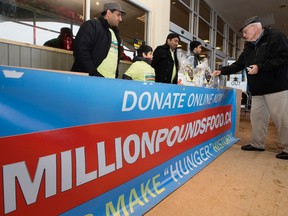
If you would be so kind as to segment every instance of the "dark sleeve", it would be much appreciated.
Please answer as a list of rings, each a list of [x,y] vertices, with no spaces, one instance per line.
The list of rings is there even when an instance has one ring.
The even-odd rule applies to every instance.
[[[62,48],[61,45],[60,40],[58,38],[54,38],[56,39],[52,39],[47,41],[42,45],[45,46],[57,48],[60,48],[58,49]]]
[[[151,65],[155,70],[155,81],[158,82],[164,82],[165,78],[166,77],[165,72],[167,68],[168,67],[167,62],[165,59],[167,58],[167,54],[164,51],[161,46],[158,46],[155,50],[153,54],[153,59],[151,63]]]
[[[163,53],[162,53],[160,48],[158,47],[157,47],[154,52],[153,55],[153,59],[151,63],[151,66],[155,69],[156,69],[158,64],[162,57],[160,56],[163,56]]]
[[[52,47],[51,42],[51,40],[46,41],[43,45],[43,46],[47,46]]]
[[[220,69],[221,70],[221,74],[223,75],[227,75],[236,73],[240,71],[245,68],[244,54],[245,50],[244,50],[239,57],[237,61],[232,64],[228,66],[225,66]]]

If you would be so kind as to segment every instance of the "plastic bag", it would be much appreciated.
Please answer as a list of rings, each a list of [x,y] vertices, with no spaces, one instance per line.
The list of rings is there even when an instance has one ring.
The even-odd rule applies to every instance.
[[[184,85],[193,86],[194,74],[193,61],[194,63],[194,56],[191,55],[187,52],[181,49],[177,50],[177,56],[179,65],[178,76],[178,84],[180,85]]]
[[[211,69],[208,65],[208,59],[206,58],[204,58],[201,62],[195,69],[195,86],[208,87],[212,87],[212,86],[214,82],[214,78],[213,78],[211,73]]]
[[[211,74],[211,69],[208,65],[208,59],[204,58],[196,68],[194,68],[194,56],[189,52],[183,51],[185,50],[179,49],[181,50],[177,50],[177,55],[179,64],[178,77],[178,84],[183,85],[191,86],[206,87],[215,87],[214,79]]]

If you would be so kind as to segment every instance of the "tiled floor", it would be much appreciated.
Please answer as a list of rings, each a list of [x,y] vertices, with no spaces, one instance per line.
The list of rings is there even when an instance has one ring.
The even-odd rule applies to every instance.
[[[227,216],[288,216],[288,160],[280,160],[275,158],[276,152],[281,152],[276,141],[268,144],[265,152],[247,152],[240,149],[241,145],[245,144],[245,142],[249,140],[246,135],[242,140],[235,144],[202,170],[185,184],[165,199],[151,210],[144,215],[147,216]],[[244,126],[240,124],[240,131],[238,135],[249,134],[250,130],[249,126]],[[270,129],[269,139],[274,141],[273,129],[273,124]]]

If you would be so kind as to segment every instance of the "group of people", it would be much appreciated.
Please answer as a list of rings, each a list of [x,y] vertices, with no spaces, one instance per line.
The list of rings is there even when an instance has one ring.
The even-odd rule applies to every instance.
[[[283,151],[275,156],[280,159],[288,159],[288,46],[287,37],[282,33],[275,29],[268,27],[263,28],[260,19],[256,16],[245,21],[240,31],[246,42],[245,48],[236,62],[229,66],[225,66],[220,69],[213,72],[211,76],[228,75],[246,69],[249,89],[252,95],[251,121],[252,125],[252,134],[250,144],[242,146],[242,150],[251,151],[264,151],[265,147],[264,142],[270,117],[272,118],[278,130]],[[97,18],[87,21],[82,24],[78,32],[74,41],[74,54],[75,60],[71,71],[86,72],[91,76],[114,78],[118,78],[118,65],[120,57],[120,52],[119,48],[121,43],[117,27],[126,13],[122,8],[120,4],[116,2],[105,3],[102,14]],[[147,45],[143,45],[138,49],[137,56],[134,57],[133,63],[123,76],[124,79],[147,81],[176,84],[178,77],[177,73],[178,63],[176,51],[180,41],[179,35],[175,33],[171,33],[167,36],[165,44],[157,47],[153,53],[153,48]],[[194,56],[195,61],[194,69],[199,62],[199,55],[202,49],[200,41],[192,41],[190,44],[190,51]]]
[[[97,19],[92,19],[85,22],[81,25],[73,43],[73,52],[75,60],[71,70],[73,71],[89,73],[90,76],[94,76],[110,78],[117,78],[119,74],[118,69],[119,60],[123,58],[122,54],[121,41],[119,35],[118,26],[122,19],[122,18],[126,13],[118,2],[109,2],[104,4],[103,11]],[[141,81],[151,81],[177,84],[178,75],[177,74],[178,62],[176,54],[176,50],[179,44],[180,36],[175,33],[170,33],[167,37],[165,44],[157,47],[154,52],[151,46],[147,45],[143,45],[137,50],[137,54],[133,59],[133,63],[123,76],[124,79],[129,79]],[[198,42],[198,47],[202,44]]]

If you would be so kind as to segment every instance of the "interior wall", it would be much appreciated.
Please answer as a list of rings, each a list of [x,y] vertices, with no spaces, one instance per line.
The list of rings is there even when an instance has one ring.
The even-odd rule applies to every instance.
[[[35,45],[19,43],[17,42],[0,39],[0,65],[23,67],[42,69],[46,69],[56,71],[54,70],[61,71],[70,71],[71,68],[74,61],[73,53],[70,51]],[[132,62],[120,61],[119,68],[119,78],[122,78],[123,73],[128,69]],[[87,73],[78,73],[76,74],[87,75]]]
[[[158,1],[152,0],[140,0],[136,1],[138,2],[143,6],[150,9],[151,10],[151,14],[150,33],[151,42],[149,45],[153,47],[154,49],[159,45],[161,45],[165,43],[167,35],[169,34],[170,9],[170,1],[164,0],[156,0]]]

